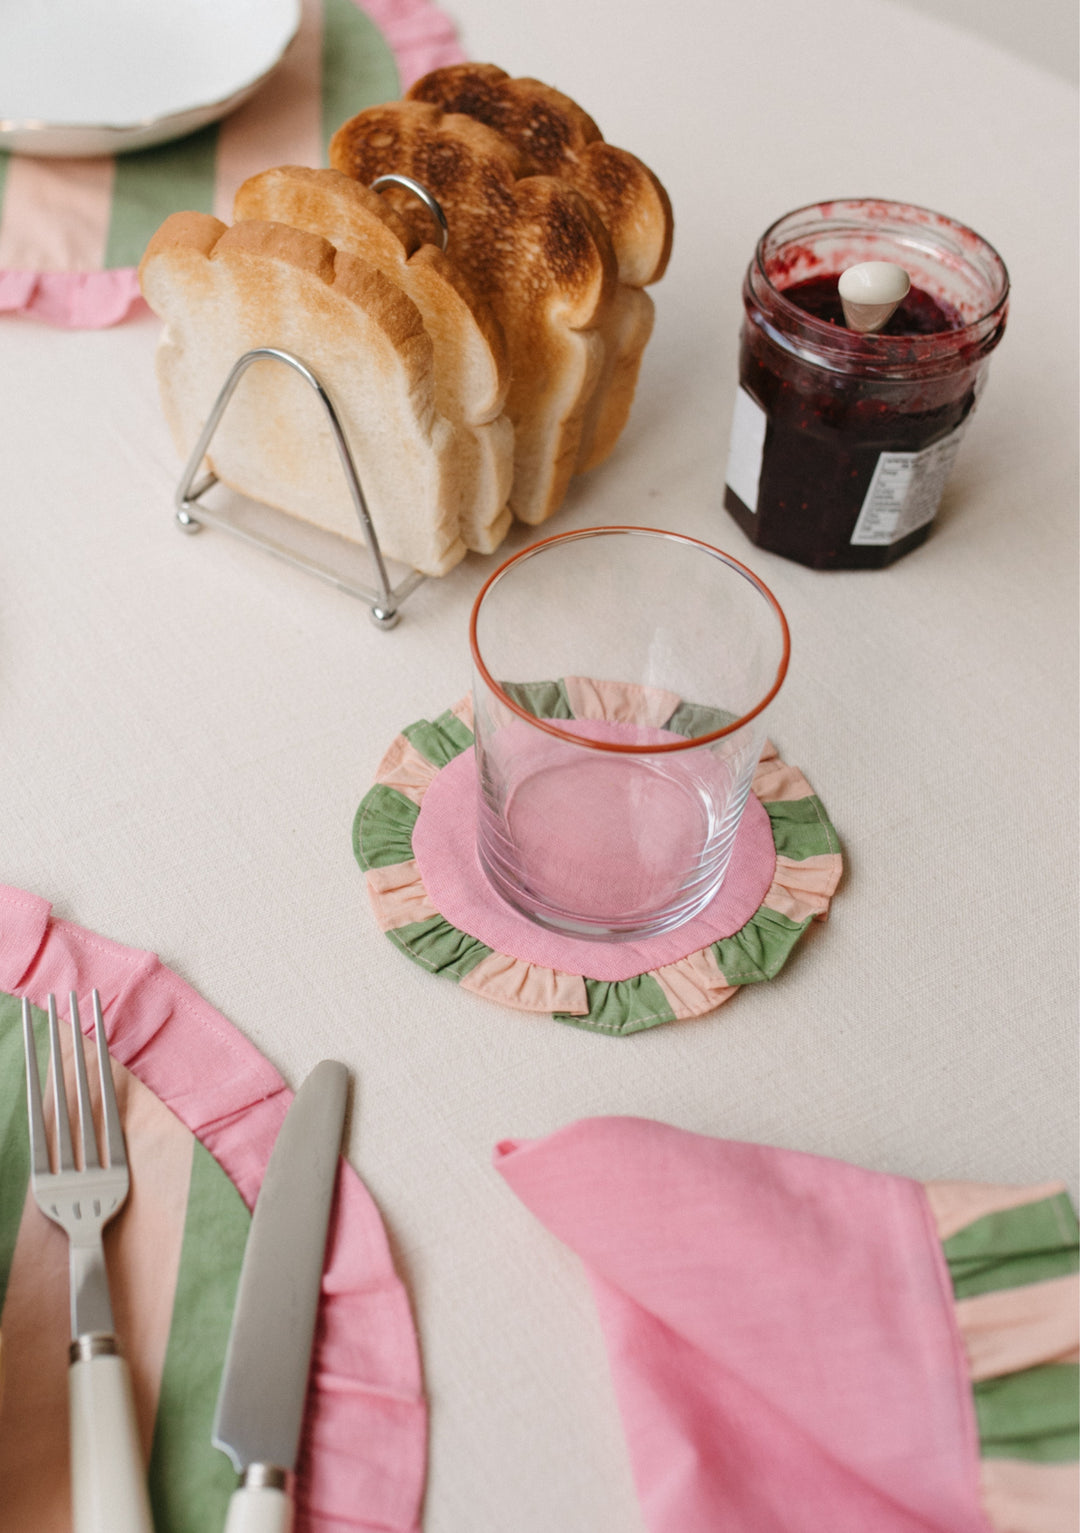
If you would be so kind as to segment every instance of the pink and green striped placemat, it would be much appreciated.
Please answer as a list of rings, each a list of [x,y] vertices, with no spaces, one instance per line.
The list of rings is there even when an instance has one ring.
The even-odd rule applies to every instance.
[[[365,107],[392,99],[428,70],[463,59],[451,21],[428,0],[365,0],[362,8],[352,0],[303,0],[300,30],[284,61],[260,90],[229,117],[183,139],[127,155],[80,160],[39,159],[0,152],[0,311],[27,313],[54,324],[76,328],[102,327],[119,321],[141,303],[135,271],[149,237],[170,213],[180,210],[208,212],[230,223],[234,191],[248,175],[278,164],[325,166],[328,141],[339,124]]]
[[[42,1009],[51,990],[64,1017],[71,988],[85,1001],[94,986],[101,994],[132,1172],[132,1191],[123,1211],[105,1234],[118,1336],[130,1362],[157,1533],[206,1533],[222,1527],[236,1476],[228,1459],[210,1444],[210,1432],[251,1208],[291,1094],[281,1077],[239,1032],[152,954],[129,949],[52,916],[46,900],[0,886],[0,1525],[22,1533],[67,1533],[71,1526],[67,1436],[68,1259],[66,1237],[38,1211],[30,1195],[20,999],[32,1000],[43,1076],[48,1054]],[[381,1217],[358,1175],[345,1163],[336,1189],[296,1487],[297,1533],[417,1533],[426,1467],[426,1417],[417,1338],[406,1293],[395,1272]]]

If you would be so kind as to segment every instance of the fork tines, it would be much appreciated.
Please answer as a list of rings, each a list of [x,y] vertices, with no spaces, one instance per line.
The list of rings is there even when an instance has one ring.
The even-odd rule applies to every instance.
[[[91,1102],[77,994],[73,990],[69,996],[82,1167],[126,1167],[126,1153],[109,1056],[99,993],[95,988],[91,996],[103,1117],[105,1160],[100,1157]],[[29,1001],[24,997],[22,1005],[32,1163],[35,1176],[48,1176],[51,1166]],[[47,1008],[57,1140],[57,1171],[71,1171],[76,1168],[62,1058],[55,996],[49,993]]]

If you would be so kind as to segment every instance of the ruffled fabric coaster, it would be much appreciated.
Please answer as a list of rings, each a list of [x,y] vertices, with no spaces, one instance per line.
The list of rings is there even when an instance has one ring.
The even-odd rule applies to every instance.
[[[649,1120],[617,1117],[582,1120],[542,1140],[501,1142],[494,1163],[512,1190],[548,1229],[582,1258],[596,1299],[643,1515],[651,1533],[1054,1533],[1075,1533],[1080,1515],[1078,1355],[1080,1340],[1080,1254],[1076,1214],[1061,1182],[1025,1187],[907,1180],[811,1155],[712,1138]]]
[[[231,224],[234,192],[247,176],[281,163],[325,167],[328,140],[342,122],[365,107],[392,99],[429,70],[464,59],[450,18],[425,0],[331,0],[302,0],[301,29],[283,61],[263,88],[224,120],[179,140],[121,156],[84,159],[42,159],[0,151],[0,312],[24,312],[55,326],[96,329],[116,323],[142,304],[135,270],[151,235],[168,215],[181,209],[208,212]]]
[[[496,1002],[614,1037],[715,1010],[743,985],[773,979],[811,923],[825,919],[842,871],[839,841],[821,803],[799,770],[783,762],[771,743],[763,751],[722,890],[706,911],[673,932],[633,942],[605,943],[550,933],[513,911],[489,886],[475,855],[476,789],[471,696],[436,718],[408,726],[392,743],[354,817],[353,844],[379,926],[401,951],[426,969]],[[688,735],[697,732],[696,714],[669,693],[658,716],[652,717],[659,694],[573,678],[532,685],[546,696],[546,716],[612,725],[636,720]]]
[[[20,1000],[24,994],[40,1009],[52,991],[66,1016],[68,991],[100,990],[133,1173],[132,1192],[122,1215],[105,1233],[118,1334],[131,1366],[156,1528],[206,1530],[222,1528],[236,1477],[229,1459],[211,1446],[210,1433],[250,1215],[272,1146],[292,1096],[279,1075],[245,1038],[152,954],[125,948],[51,916],[47,901],[0,886],[0,1328],[4,1338],[0,1420],[0,1522],[14,1530],[70,1527],[67,1428],[68,1259],[66,1237],[37,1211],[30,1195]],[[296,1487],[296,1533],[416,1532],[426,1469],[427,1422],[417,1339],[406,1293],[395,1273],[382,1220],[365,1186],[347,1164],[341,1167],[333,1211]],[[44,1077],[49,1052],[38,1010],[39,1057]]]

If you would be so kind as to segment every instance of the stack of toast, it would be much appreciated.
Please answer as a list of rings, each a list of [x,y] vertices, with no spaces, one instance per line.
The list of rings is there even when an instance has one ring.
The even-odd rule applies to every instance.
[[[365,110],[341,126],[330,144],[330,170],[277,166],[250,179],[237,191],[231,228],[207,214],[175,213],[155,232],[139,268],[143,294],[165,324],[156,364],[166,416],[181,453],[190,453],[230,367],[247,350],[268,345],[294,353],[322,380],[341,418],[384,554],[431,575],[445,574],[470,550],[488,554],[500,545],[514,517],[535,526],[559,509],[571,477],[608,456],[627,419],[654,309],[644,287],[662,276],[672,246],[672,210],[659,180],[634,156],[605,142],[592,120],[569,98],[534,80],[513,78],[491,64],[439,69],[416,83],[405,99]],[[210,443],[210,467],[231,488],[359,542],[362,535],[319,400],[293,370],[260,362],[247,373]],[[387,173],[412,177],[438,200],[450,232],[444,254],[425,204],[403,188],[368,189]]]

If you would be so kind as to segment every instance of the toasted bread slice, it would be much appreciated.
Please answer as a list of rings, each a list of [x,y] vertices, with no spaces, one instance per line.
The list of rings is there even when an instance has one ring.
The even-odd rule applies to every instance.
[[[593,119],[571,98],[531,77],[512,77],[496,65],[467,63],[442,67],[414,82],[405,99],[429,102],[447,113],[466,115],[507,137],[522,157],[523,173],[551,175],[567,181],[586,197],[605,223],[617,259],[619,281],[639,288],[657,281],[665,271],[673,246],[673,214],[667,193],[655,174],[631,153],[606,142]]]
[[[614,294],[616,267],[610,239],[589,202],[560,179],[526,174],[522,156],[504,136],[474,120],[425,103],[404,101],[367,109],[341,126],[330,143],[331,165],[367,186],[378,176],[395,171],[420,180],[440,202],[450,225],[449,255],[488,302],[506,333],[512,373],[507,409],[515,429],[515,461],[510,503],[515,515],[527,523],[541,523],[559,507],[577,462],[586,409],[604,361],[599,327],[606,319]],[[386,194],[413,229],[423,229],[428,215],[405,195]]]
[[[176,213],[152,237],[139,268],[142,292],[165,325],[156,365],[166,416],[181,453],[189,454],[231,367],[243,353],[260,346],[276,347],[298,355],[324,384],[334,402],[355,462],[383,553],[430,575],[443,575],[466,554],[459,532],[460,488],[455,477],[454,428],[435,408],[432,344],[415,305],[374,267],[315,235],[274,223],[250,221],[229,228],[208,214]],[[257,361],[242,379],[213,438],[209,457],[214,474],[234,489],[360,543],[364,540],[324,409],[307,383],[289,367]]]
[[[649,295],[638,288],[622,284],[616,290],[603,331],[605,345],[603,368],[586,410],[575,471],[584,473],[604,462],[614,449],[628,421],[636,390],[645,348],[654,327],[655,307]]]
[[[337,171],[280,166],[252,177],[239,188],[234,203],[234,219],[276,222],[326,237],[337,249],[363,258],[395,284],[416,304],[434,347],[435,408],[459,429],[461,537],[468,548],[488,554],[500,545],[512,521],[508,505],[513,469],[513,427],[504,410],[510,379],[505,338],[487,303],[474,290],[465,275],[438,248],[418,241],[383,198]]]
[[[604,329],[605,367],[587,413],[577,467],[583,471],[601,462],[611,452],[628,418],[644,349],[653,327],[654,305],[640,289],[662,277],[671,253],[674,219],[668,194],[654,173],[631,153],[605,142],[595,122],[571,98],[532,78],[514,78],[492,64],[462,64],[439,68],[412,85],[407,98],[434,103],[447,112],[464,114],[502,133],[518,150],[529,173],[557,176],[580,191],[599,214],[611,239],[618,266],[619,287]]]

